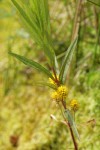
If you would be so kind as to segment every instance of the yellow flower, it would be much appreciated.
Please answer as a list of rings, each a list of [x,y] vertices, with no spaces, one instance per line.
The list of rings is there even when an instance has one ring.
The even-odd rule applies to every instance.
[[[56,83],[53,79],[49,78],[49,83],[54,84],[52,85],[56,85]],[[59,76],[57,74],[57,79],[59,82]],[[53,77],[55,78],[54,74]]]
[[[72,101],[71,99],[70,105],[71,109],[75,111],[77,111],[79,107],[79,105],[77,101],[78,100],[73,99]]]
[[[62,85],[60,87],[59,85],[57,92],[59,96],[59,97],[61,100],[66,98],[66,97],[68,93],[68,88],[66,86]]]
[[[55,91],[56,92],[52,92],[51,97],[54,101],[55,100],[59,101],[59,96],[57,92]]]

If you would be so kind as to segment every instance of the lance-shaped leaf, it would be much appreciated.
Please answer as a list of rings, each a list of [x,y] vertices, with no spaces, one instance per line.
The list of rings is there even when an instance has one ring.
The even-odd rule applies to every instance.
[[[26,65],[30,67],[34,68],[44,73],[49,77],[53,79],[54,79],[52,75],[49,70],[48,70],[38,63],[32,60],[28,59],[23,56],[21,56],[17,54],[10,52],[8,53],[13,56],[22,62]]]
[[[76,125],[72,116],[69,110],[67,108],[65,111],[65,116],[68,120],[68,123],[69,121],[71,128],[72,126],[72,129],[77,138],[80,140],[79,135],[77,130]]]
[[[72,58],[75,48],[76,45],[78,40],[78,36],[71,44],[66,53],[63,61],[62,64],[59,77],[60,80],[63,84],[65,82],[68,70],[71,62]]]

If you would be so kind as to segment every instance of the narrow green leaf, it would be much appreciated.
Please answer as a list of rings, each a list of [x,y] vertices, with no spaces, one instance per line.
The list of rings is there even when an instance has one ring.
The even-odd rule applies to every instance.
[[[55,58],[55,69],[58,76],[59,74],[59,67],[56,55]]]
[[[43,82],[38,82],[37,84],[42,86],[46,86],[52,88],[54,90],[56,90],[58,88],[54,85],[49,83]]]
[[[34,26],[34,25],[26,13],[20,6],[16,1],[17,0],[11,0],[18,10],[23,17],[30,25],[30,26]],[[35,28],[37,26],[34,27],[36,31],[37,31],[37,28]]]
[[[64,83],[65,82],[67,73],[71,62],[72,58],[75,48],[76,45],[78,40],[78,36],[71,44],[66,53],[61,67],[59,78],[62,83]]]
[[[80,139],[79,134],[77,130],[76,125],[72,116],[69,110],[67,108],[65,111],[65,115],[68,120],[68,121],[70,124],[72,128],[74,133],[78,139],[79,141]]]
[[[15,57],[26,65],[30,67],[34,68],[44,73],[49,77],[53,79],[54,79],[52,75],[49,70],[48,70],[38,63],[32,60],[28,59],[23,56],[21,56],[17,54],[10,52],[9,53],[9,54]]]

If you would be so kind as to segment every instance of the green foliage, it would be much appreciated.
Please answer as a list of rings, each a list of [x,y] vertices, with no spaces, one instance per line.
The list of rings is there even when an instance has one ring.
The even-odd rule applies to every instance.
[[[20,13],[22,17],[26,27],[33,38],[40,47],[43,48],[44,51],[51,64],[54,65],[55,59],[55,54],[53,49],[51,37],[50,32],[50,24],[49,13],[47,0],[43,0],[39,1],[41,0],[36,1],[34,0],[30,0],[28,4],[26,3],[24,3],[24,6],[21,6],[20,2],[15,1],[17,0],[12,0],[13,3],[16,7]]]
[[[24,20],[26,25],[31,33],[34,33],[32,34],[36,41],[40,46],[44,48],[44,51],[46,55],[50,60],[51,64],[51,68],[53,68],[55,69],[55,73],[59,74],[60,81],[64,84],[66,77],[70,64],[77,41],[78,38],[77,38],[73,41],[71,45],[67,51],[65,55],[64,60],[61,67],[60,74],[59,73],[59,68],[56,56],[55,55],[52,45],[51,37],[50,32],[50,22],[49,15],[48,4],[46,0],[42,0],[40,4],[40,1],[30,0],[29,2],[29,6],[27,5],[23,6],[25,7],[25,11],[16,0],[12,0],[12,1],[17,8]],[[16,55],[16,54],[12,56],[17,56],[18,60],[21,57],[22,59],[22,56],[21,56]],[[20,60],[22,60],[21,58]],[[24,60],[24,57],[23,58]]]
[[[26,58],[17,54],[15,54],[11,52],[9,52],[9,54],[15,57],[26,65],[30,67],[34,68],[44,73],[49,77],[53,79],[53,77],[51,73],[45,68],[38,63],[32,60]]]
[[[78,38],[76,38],[71,44],[70,46],[66,52],[64,59],[62,63],[62,64],[59,77],[60,80],[63,84],[65,82],[68,71],[72,58],[75,48],[76,44],[77,44]]]

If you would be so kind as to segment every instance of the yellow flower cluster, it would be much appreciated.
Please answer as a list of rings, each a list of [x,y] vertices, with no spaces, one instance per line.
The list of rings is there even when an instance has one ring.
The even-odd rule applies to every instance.
[[[59,96],[57,92],[55,91],[56,92],[52,92],[51,97],[53,100],[59,101]]]
[[[68,88],[66,86],[62,85],[60,86],[59,86],[57,90],[53,92],[51,96],[53,100],[55,100],[60,101],[65,99],[68,93]]]
[[[65,86],[61,86],[57,88],[59,89],[57,91],[60,98],[61,99],[67,98],[66,97],[68,93],[68,88]]]
[[[70,106],[73,111],[77,111],[79,107],[79,105],[77,101],[78,100],[73,99],[70,103]]]

